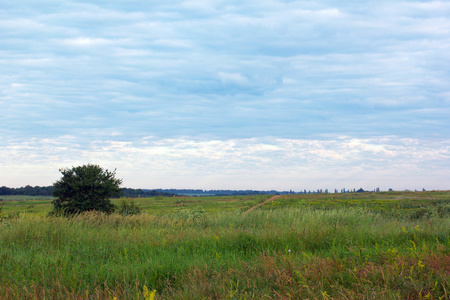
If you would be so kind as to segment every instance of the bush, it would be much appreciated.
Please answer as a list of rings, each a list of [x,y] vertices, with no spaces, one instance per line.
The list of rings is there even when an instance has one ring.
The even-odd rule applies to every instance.
[[[89,164],[81,166],[63,169],[59,170],[64,176],[54,184],[53,196],[57,198],[52,202],[54,207],[53,214],[58,214],[69,215],[93,210],[108,213],[115,211],[115,207],[108,198],[120,195],[122,179],[115,179],[115,171],[111,172],[96,165]]]
[[[429,207],[420,207],[414,211],[413,212],[410,217],[410,219],[415,220],[423,218],[427,219],[433,216],[434,215],[433,210],[433,208]]]
[[[438,205],[436,209],[437,211],[437,215],[442,218],[445,218],[450,217],[450,203],[442,203]]]
[[[142,209],[135,203],[133,199],[129,200],[129,201],[125,199],[121,199],[121,200],[117,209],[117,211],[120,215],[124,216],[135,215],[140,214],[142,211]]]
[[[446,218],[450,216],[450,203],[446,202],[442,203],[439,203],[425,207],[420,207],[414,211],[412,213],[410,217],[412,220],[424,218],[427,219],[433,217],[435,217]]]

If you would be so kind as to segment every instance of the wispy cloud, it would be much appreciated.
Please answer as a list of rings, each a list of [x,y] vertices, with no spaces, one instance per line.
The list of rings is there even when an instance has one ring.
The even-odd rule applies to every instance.
[[[80,145],[74,137],[67,136],[56,139],[33,139],[29,141],[9,141],[8,145],[0,148],[1,170],[8,170],[8,174],[1,174],[0,182],[13,184],[18,176],[25,177],[31,183],[46,185],[58,179],[56,172],[59,168],[86,163],[97,163],[111,169],[118,168],[118,174],[128,186],[156,188],[167,188],[174,187],[187,188],[192,187],[210,189],[218,188],[237,189],[275,189],[334,188],[352,185],[358,185],[370,190],[375,187],[390,188],[415,188],[419,187],[438,188],[448,182],[450,171],[450,143],[446,141],[424,141],[391,136],[367,139],[352,138],[343,136],[338,139],[318,140],[308,140],[269,138],[235,139],[229,140],[210,140],[181,138],[175,139],[155,139],[151,137],[130,142],[117,140],[94,141],[87,145]],[[48,175],[35,177],[36,173],[22,174],[27,167]]]

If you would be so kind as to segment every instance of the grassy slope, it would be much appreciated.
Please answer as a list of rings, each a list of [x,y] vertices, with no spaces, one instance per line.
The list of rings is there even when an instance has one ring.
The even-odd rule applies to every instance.
[[[300,298],[319,299],[438,299],[450,294],[450,218],[436,215],[414,215],[421,205],[432,206],[448,202],[450,192],[425,193],[320,195],[285,196],[248,214],[241,212],[266,199],[259,197],[248,197],[136,199],[139,204],[150,212],[126,218],[116,215],[108,216],[90,213],[70,219],[46,217],[40,213],[39,204],[35,204],[36,213],[27,213],[0,223],[0,299],[11,299],[144,299],[144,286],[157,290],[157,299],[223,299],[228,298],[241,299],[296,299]],[[193,214],[200,206],[208,212],[195,220]],[[5,209],[11,211],[14,203],[7,202]],[[393,210],[402,211],[406,214],[387,214]],[[346,208],[352,202],[354,207]]]

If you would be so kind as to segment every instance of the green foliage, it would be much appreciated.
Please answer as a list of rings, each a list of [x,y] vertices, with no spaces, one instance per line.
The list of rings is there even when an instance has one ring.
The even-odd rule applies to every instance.
[[[450,217],[450,203],[438,203],[438,204],[426,206],[427,207],[420,207],[412,212],[410,216],[411,219],[418,219],[423,218],[428,219],[432,217],[435,217],[446,218]]]
[[[6,214],[3,214],[4,203],[0,203],[0,222],[2,222],[4,220],[17,219],[20,215],[20,213],[18,212],[10,212]]]
[[[120,185],[123,180],[115,178],[115,171],[111,172],[102,168],[97,165],[89,164],[81,166],[63,169],[59,169],[63,177],[54,184],[53,196],[57,198],[52,202],[54,207],[53,214],[67,214],[69,215],[86,211],[94,210],[109,213],[114,211],[115,207],[108,198],[119,195],[121,190]]]
[[[133,199],[128,200],[123,198],[122,198],[119,203],[118,208],[117,206],[117,211],[120,215],[124,216],[137,215],[141,213],[142,211],[142,209],[138,206],[137,205]]]
[[[400,192],[378,193],[360,193],[330,194],[302,195],[286,195],[265,204],[260,208],[264,210],[271,210],[280,209],[288,207],[309,208],[315,210],[327,210],[339,208],[360,208],[385,215],[393,218],[414,220],[419,219],[427,219],[433,217],[439,217],[444,218],[450,216],[450,192],[446,191],[439,191],[437,192]]]
[[[436,215],[437,215],[442,218],[449,218],[450,216],[450,202],[448,203],[442,203],[438,205],[437,204],[436,211]]]
[[[197,220],[205,216],[207,211],[200,207],[196,208],[189,209],[183,208],[177,208],[174,213],[174,217],[177,219],[182,220]]]

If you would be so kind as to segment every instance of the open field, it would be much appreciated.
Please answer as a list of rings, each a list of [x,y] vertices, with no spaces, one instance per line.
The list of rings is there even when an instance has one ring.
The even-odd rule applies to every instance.
[[[2,200],[13,201],[27,201],[40,200],[44,200],[53,199],[53,197],[49,196],[36,196],[18,195],[0,195],[0,199]]]
[[[194,197],[164,197],[136,198],[132,199],[143,211],[153,215],[159,215],[172,214],[177,211],[184,210],[202,209],[209,213],[213,213],[221,211],[233,210],[244,211],[252,207],[257,204],[262,202],[271,197],[270,195],[258,195],[256,196],[224,196]],[[3,211],[4,215],[10,213],[14,214],[19,213],[36,213],[42,215],[47,215],[52,208],[52,197],[38,196],[0,196],[4,201],[0,202],[0,206],[3,202]],[[113,203],[117,204],[123,199],[112,199]]]
[[[46,216],[51,207],[50,200],[30,201],[4,201],[0,231],[0,299],[152,299],[151,291],[155,290],[156,299],[448,299],[450,295],[450,192],[434,192],[400,193],[387,193],[287,195],[280,197],[246,213],[251,208],[267,200],[270,196],[213,197],[191,198],[156,198],[134,199],[145,212],[139,215],[124,217],[116,214],[108,215],[89,213],[70,218],[50,218]]]

